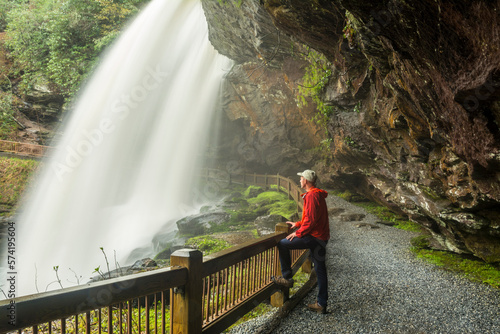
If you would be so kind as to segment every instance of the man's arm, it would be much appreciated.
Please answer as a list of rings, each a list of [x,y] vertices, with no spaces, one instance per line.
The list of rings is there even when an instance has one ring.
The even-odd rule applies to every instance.
[[[295,233],[297,237],[301,237],[310,233],[314,225],[317,220],[317,208],[319,208],[319,193],[312,193],[307,195],[307,201],[305,201],[304,212],[303,218],[299,229]]]

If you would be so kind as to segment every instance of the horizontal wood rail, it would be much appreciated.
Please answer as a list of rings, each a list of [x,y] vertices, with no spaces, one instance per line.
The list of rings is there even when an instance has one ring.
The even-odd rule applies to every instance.
[[[290,232],[287,223],[278,223],[275,233],[230,248],[203,258],[200,251],[192,249],[178,250],[171,255],[171,267],[55,291],[0,301],[0,333],[166,333],[170,323],[170,333],[220,333],[260,303],[269,299],[274,306],[281,306],[288,296],[289,289],[276,286],[270,277],[281,274],[276,244]],[[300,198],[298,188],[292,181],[278,176],[246,175],[238,176],[230,175],[231,182],[269,186],[276,184],[279,190],[297,194],[294,198]],[[309,251],[296,250],[291,253],[294,275],[309,258]]]
[[[206,169],[203,176],[207,179],[214,179],[218,181],[222,181],[227,180],[227,182],[245,185],[254,185],[263,187],[268,189],[275,185],[278,190],[285,193],[293,200],[297,203],[297,213],[303,210],[303,204],[302,195],[304,192],[297,184],[290,179],[278,174],[252,174],[248,173],[234,174],[216,169]]]
[[[288,234],[284,232],[268,235],[208,256],[196,266],[181,267],[175,265],[180,252],[199,253],[199,259],[202,259],[201,252],[191,249],[174,252],[171,258],[173,267],[108,280],[60,290],[0,301],[0,334],[31,328],[26,332],[37,333],[154,333],[165,333],[167,321],[166,312],[170,293],[171,333],[220,333],[253,308],[279,290],[269,279],[279,271],[276,243]],[[296,251],[292,253],[294,274],[307,258],[308,251]],[[196,286],[200,292],[196,295],[187,295],[186,291],[189,286]],[[198,305],[198,312],[193,312],[190,304]],[[182,322],[176,325],[175,319],[182,318]],[[194,323],[194,327],[182,327],[190,323]]]
[[[53,149],[52,147],[39,145],[35,144],[15,142],[3,140],[0,140],[0,152],[12,153],[13,154],[26,156],[41,157],[45,156],[49,151]]]
[[[46,325],[33,331],[41,332],[43,328],[54,330],[54,321],[58,322],[58,330],[62,333],[68,318],[83,314],[87,319],[91,311],[99,310],[99,314],[102,318],[101,310],[107,308],[114,310],[117,306],[125,304],[132,306],[136,305],[140,307],[141,302],[138,298],[168,291],[172,288],[186,284],[188,277],[188,272],[186,268],[173,269],[167,268],[108,280],[44,293],[0,301],[0,332],[4,333],[15,330],[22,329],[45,323]],[[65,332],[76,333],[74,329]],[[77,324],[72,326],[78,328]]]

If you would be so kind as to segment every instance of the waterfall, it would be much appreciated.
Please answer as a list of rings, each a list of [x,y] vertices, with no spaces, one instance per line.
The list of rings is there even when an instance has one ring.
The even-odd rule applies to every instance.
[[[108,263],[113,270],[116,262],[122,265],[132,249],[142,245],[149,245],[154,234],[196,209],[190,202],[190,194],[196,178],[212,121],[222,78],[231,65],[230,61],[217,53],[208,41],[208,28],[199,0],[153,0],[133,21],[102,59],[93,76],[84,89],[63,128],[63,135],[56,145],[56,150],[43,163],[43,169],[35,181],[35,189],[28,196],[17,223],[18,296],[59,288],[54,267],[64,287],[86,282],[98,266],[105,272]]]

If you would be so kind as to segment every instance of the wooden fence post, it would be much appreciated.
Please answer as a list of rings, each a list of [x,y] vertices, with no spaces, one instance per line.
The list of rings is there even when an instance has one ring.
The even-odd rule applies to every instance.
[[[272,295],[271,294],[270,302],[272,306],[277,307],[282,307],[284,304],[289,298],[289,289],[285,288],[282,288],[282,290],[277,292]],[[281,233],[284,232],[289,233],[290,229],[288,224],[284,223],[278,223],[275,227],[275,232]],[[278,266],[277,271],[278,276],[279,275],[281,274],[281,266],[279,260],[277,262]]]
[[[171,290],[170,310],[171,314],[171,319],[170,334],[177,334],[188,333],[197,334],[202,333],[202,260],[203,256],[199,250],[191,249],[179,249],[170,255],[171,266],[179,266],[188,268],[188,283],[184,286]]]

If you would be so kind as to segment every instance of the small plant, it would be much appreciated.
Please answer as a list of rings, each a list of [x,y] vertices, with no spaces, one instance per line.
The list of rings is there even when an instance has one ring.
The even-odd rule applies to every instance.
[[[355,38],[357,33],[349,17],[351,15],[347,12],[345,21],[345,25],[343,29],[343,36],[348,42],[350,48],[354,48],[356,44],[355,42]]]
[[[94,273],[100,274],[98,275],[101,276],[102,279],[106,279],[104,272],[103,273],[100,269],[100,266],[99,266],[95,268],[93,272]]]
[[[102,252],[105,258],[106,263],[108,272],[109,278],[111,278],[111,272],[109,266],[109,262],[107,258],[106,253],[104,251],[103,247],[100,247],[100,249]]]
[[[353,147],[354,147],[356,143],[355,142],[350,136],[346,136],[344,139],[344,141],[348,146]]]
[[[59,267],[60,266],[54,266],[53,269],[55,273],[56,277],[56,281],[54,281],[50,283],[46,286],[46,291],[48,290],[49,286],[55,283],[58,283],[60,285],[61,289],[64,288],[62,284],[61,280],[58,273]]]
[[[362,103],[360,100],[355,106],[353,110],[354,112],[359,113],[361,112]]]

